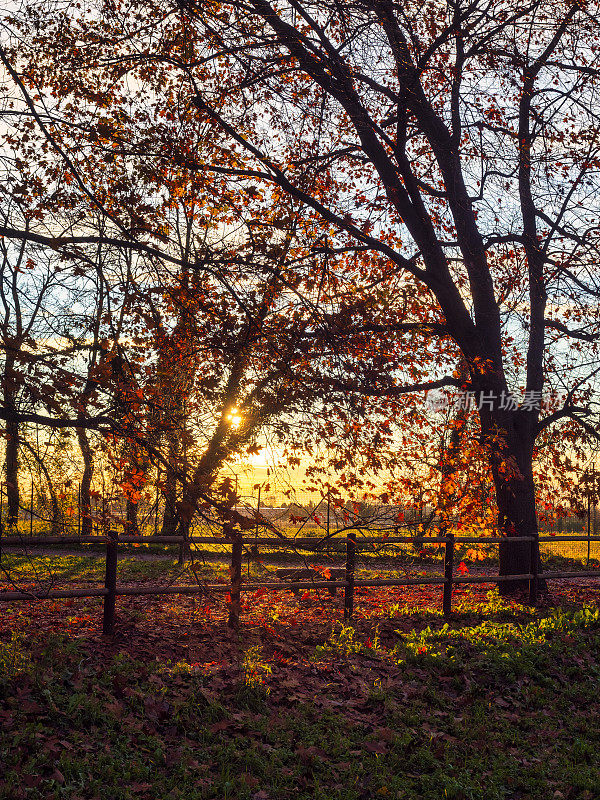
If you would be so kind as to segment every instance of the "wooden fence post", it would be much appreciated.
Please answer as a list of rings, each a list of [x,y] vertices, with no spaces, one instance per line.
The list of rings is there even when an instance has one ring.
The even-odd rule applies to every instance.
[[[31,479],[30,502],[30,536],[34,535],[33,534],[33,517],[34,513],[33,509],[34,497],[34,489],[33,472],[31,472]]]
[[[328,489],[327,498],[327,507],[326,530],[326,543],[327,541],[326,549],[327,555],[330,556],[331,554],[330,526],[330,511],[331,501],[330,492]]]
[[[444,572],[445,582],[443,586],[443,611],[444,617],[448,618],[451,614],[453,582],[454,544],[454,534],[446,532],[445,535],[446,540],[445,547]]]
[[[187,525],[181,522],[179,528],[181,537],[181,541],[179,545],[178,558],[178,565],[183,565],[185,561],[186,535]]]
[[[345,577],[346,583],[344,597],[344,618],[346,621],[351,619],[353,613],[354,597],[355,566],[356,550],[356,535],[353,531],[347,534],[347,547]]]
[[[230,607],[228,619],[228,627],[235,629],[239,627],[241,612],[241,593],[242,571],[243,539],[243,535],[242,531],[238,529],[234,529],[232,523],[225,523],[223,527],[224,534],[229,538],[233,537],[231,560],[231,578],[230,601]]]
[[[538,582],[539,560],[539,552],[538,535],[533,535],[530,544],[530,572],[532,576],[529,582],[529,606],[537,606]]]
[[[116,531],[108,531],[108,537],[106,549],[106,562],[105,585],[108,593],[104,596],[103,619],[103,635],[111,635],[114,633],[114,625],[116,593],[117,562],[118,556],[118,544],[117,540],[118,534]]]

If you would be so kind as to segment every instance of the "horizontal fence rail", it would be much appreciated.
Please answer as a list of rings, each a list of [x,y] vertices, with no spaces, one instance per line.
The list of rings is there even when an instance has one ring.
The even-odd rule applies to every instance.
[[[61,544],[101,544],[106,542],[108,535],[99,534],[87,536],[19,536],[11,535],[1,537],[0,542],[2,546]],[[179,544],[183,543],[200,544],[231,544],[234,540],[228,537],[208,536],[148,536],[118,535],[119,544]],[[453,541],[458,544],[478,543],[487,544],[496,544],[507,541],[531,542],[536,540],[541,543],[566,542],[586,542],[600,543],[600,536],[590,537],[578,535],[523,537],[480,537],[458,536],[453,537]],[[315,537],[252,537],[244,540],[244,544],[255,544],[276,547],[298,547],[321,548],[332,542],[340,542],[340,537],[319,538]],[[371,544],[377,544],[384,547],[389,544],[444,544],[450,541],[448,537],[372,537],[357,538],[356,547]]]
[[[344,590],[344,617],[349,620],[353,615],[355,589],[361,587],[387,587],[419,585],[442,586],[444,615],[451,615],[452,586],[459,585],[528,581],[529,587],[529,603],[535,605],[537,601],[539,574],[536,542],[589,542],[591,537],[577,536],[479,537],[446,535],[434,537],[364,536],[358,538],[355,533],[325,537],[210,536],[151,536],[119,535],[113,530],[104,534],[87,536],[5,536],[0,539],[0,548],[34,546],[103,544],[106,549],[105,587],[27,591],[0,591],[0,602],[52,599],[104,597],[103,614],[103,634],[111,634],[114,630],[116,598],[121,596],[208,595],[215,593],[233,593],[231,584],[219,584],[119,586],[117,582],[118,549],[121,544],[219,544],[239,547],[240,542],[248,547],[259,546],[275,549],[301,549],[320,550],[333,543],[345,544],[346,560],[343,580],[323,579],[243,582],[236,583],[235,592],[255,592],[261,589],[297,591],[315,589]],[[384,548],[392,544],[444,544],[444,575],[407,578],[355,579],[357,550],[374,545]],[[530,571],[519,575],[454,575],[454,552],[456,544],[499,544],[506,541],[531,543]],[[577,571],[543,571],[542,579],[600,578],[600,570]],[[26,553],[31,558],[37,554]],[[320,570],[314,569],[315,577]]]
[[[216,592],[230,592],[231,588],[228,584],[193,585],[173,586],[116,587],[116,596],[196,594],[210,594]],[[90,588],[86,589],[35,591],[0,591],[0,601],[34,600],[102,597],[108,595],[108,588]],[[241,591],[254,592],[260,589],[266,589],[276,591],[290,589],[317,589],[346,588],[348,584],[344,581],[303,581],[289,582],[257,582],[242,584]],[[430,577],[428,578],[355,580],[354,587],[374,587],[417,585],[444,585],[450,582],[445,578]],[[469,584],[496,583],[529,580],[534,576],[529,573],[517,575],[499,576],[482,575],[478,576],[455,576],[451,584]],[[584,571],[580,572],[543,572],[544,579],[586,577],[600,577],[599,571]]]

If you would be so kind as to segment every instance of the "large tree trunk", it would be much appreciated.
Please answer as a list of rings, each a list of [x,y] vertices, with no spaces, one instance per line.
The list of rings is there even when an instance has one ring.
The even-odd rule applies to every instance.
[[[499,546],[499,576],[505,576],[529,574],[533,563],[537,562],[540,572],[539,541],[519,541],[519,537],[538,537],[538,532],[533,471],[533,438],[529,432],[531,428],[528,412],[517,410],[508,412],[494,412],[491,424],[485,425],[484,432],[491,443],[491,459],[498,511],[498,525],[500,534],[506,538]],[[499,585],[500,594],[507,596],[528,588],[529,580],[502,581]]]
[[[19,450],[19,424],[16,407],[18,386],[19,384],[15,370],[15,361],[14,352],[9,351],[6,356],[3,379],[3,400],[7,415],[5,433],[6,438],[5,453],[5,471],[7,498],[7,515],[6,522],[8,527],[15,527],[18,522],[20,502],[19,481],[19,464],[18,460]]]
[[[129,535],[140,535],[138,512],[138,503],[133,501],[132,499],[128,497],[126,503],[126,521],[125,532]]]
[[[77,428],[77,433],[78,441],[84,464],[84,468],[81,480],[80,493],[80,507],[79,511],[81,518],[81,536],[88,536],[92,534],[91,501],[91,484],[94,470],[93,461],[93,455],[85,429],[81,428]]]
[[[161,534],[163,536],[175,536],[178,532],[179,516],[177,512],[177,479],[174,467],[176,462],[177,454],[177,448],[176,435],[172,431],[169,435],[169,455],[165,478],[163,491],[165,499],[165,504]]]
[[[18,521],[20,501],[18,468],[19,426],[17,421],[9,420],[6,425],[6,441],[5,460],[7,503],[7,526],[12,527],[16,526]]]
[[[223,528],[225,536],[233,538],[231,557],[231,565],[230,569],[231,579],[230,602],[227,627],[235,629],[239,628],[241,613],[241,595],[242,573],[243,535],[242,530],[236,529],[234,530],[232,526],[226,523]]]

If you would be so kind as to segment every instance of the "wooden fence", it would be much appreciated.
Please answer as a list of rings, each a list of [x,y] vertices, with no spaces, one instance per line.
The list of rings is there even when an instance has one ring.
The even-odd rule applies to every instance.
[[[438,537],[362,537],[358,540],[355,532],[349,532],[345,538],[346,548],[345,580],[280,581],[274,582],[262,581],[243,583],[240,574],[241,558],[240,537],[224,538],[194,536],[187,538],[175,536],[145,536],[119,535],[114,531],[104,536],[79,536],[75,537],[53,536],[5,536],[0,539],[0,559],[2,546],[102,544],[106,545],[106,563],[104,587],[76,589],[50,589],[42,592],[14,591],[0,591],[0,601],[22,601],[34,599],[56,599],[80,597],[103,597],[103,634],[112,634],[114,630],[116,600],[117,596],[166,595],[206,595],[215,592],[231,593],[232,598],[241,592],[261,589],[344,589],[344,618],[348,621],[353,615],[355,587],[388,587],[412,585],[439,585],[442,590],[443,612],[447,618],[452,612],[452,590],[455,585],[517,581],[528,581],[530,605],[537,604],[539,578],[536,542],[589,541],[585,536],[545,536],[515,537],[510,541],[531,542],[530,572],[524,574],[505,576],[495,575],[456,575],[454,568],[455,544],[498,544],[508,540],[498,537],[463,537],[450,534]],[[205,584],[173,586],[152,585],[133,587],[117,585],[119,544],[168,544],[220,544],[232,546],[232,553],[237,552],[240,565],[232,563],[232,584]],[[415,543],[420,544],[444,544],[444,577],[429,576],[414,578],[368,579],[355,580],[357,550],[368,547]],[[253,536],[241,542],[252,546],[259,545],[270,548],[317,549],[327,543],[315,538],[283,538]],[[600,577],[600,570],[543,572],[543,579]]]

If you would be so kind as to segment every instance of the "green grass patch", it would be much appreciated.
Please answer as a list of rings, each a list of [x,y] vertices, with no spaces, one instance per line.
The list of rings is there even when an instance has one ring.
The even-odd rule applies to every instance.
[[[38,555],[32,556],[4,553],[2,560],[2,571],[0,575],[0,582],[8,586],[11,582],[18,585],[36,583],[60,586],[90,582],[94,583],[103,581],[105,574],[105,560],[103,556],[87,555],[54,555],[50,556]],[[189,580],[189,564],[184,568],[177,563],[177,558],[146,560],[120,555],[118,563],[118,582],[149,582],[181,576]],[[218,565],[206,565],[199,563],[193,565],[197,575],[207,578],[222,573]]]
[[[285,661],[244,632],[226,647],[216,633],[199,662],[145,660],[56,636],[41,642],[18,635],[0,646],[1,800],[138,800],[210,800],[281,800],[365,800],[369,798],[481,800],[592,800],[600,796],[599,732],[600,620],[598,608],[544,612],[506,603],[492,592],[484,602],[462,605],[451,626],[434,614],[419,630],[399,630],[408,619],[397,609],[392,621],[399,628],[391,638],[338,625],[326,640]]]

